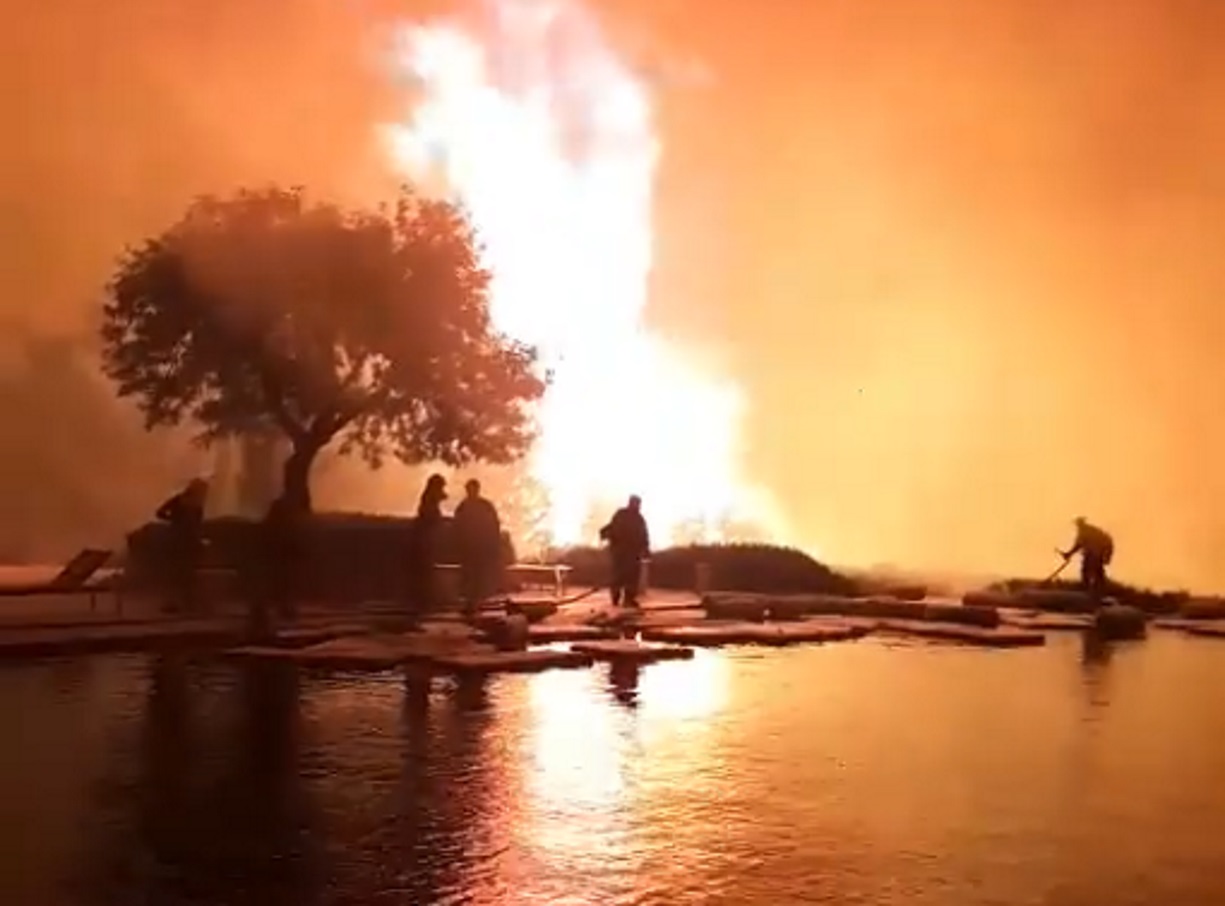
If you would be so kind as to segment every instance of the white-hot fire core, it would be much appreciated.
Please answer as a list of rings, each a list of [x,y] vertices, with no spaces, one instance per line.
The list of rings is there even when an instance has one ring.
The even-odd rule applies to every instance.
[[[553,379],[539,410],[540,436],[529,462],[532,479],[545,491],[544,531],[556,545],[588,541],[591,522],[633,493],[641,495],[657,543],[681,540],[726,540],[729,526],[750,524],[769,530],[765,499],[739,478],[737,439],[743,400],[734,385],[706,377],[645,328],[643,320],[652,263],[654,176],[660,152],[648,85],[614,54],[593,18],[573,0],[490,0],[475,23],[442,22],[406,27],[395,58],[421,94],[407,123],[388,128],[389,143],[397,166],[416,182],[446,192],[464,207],[472,220],[490,273],[492,318],[503,332],[537,347]]]

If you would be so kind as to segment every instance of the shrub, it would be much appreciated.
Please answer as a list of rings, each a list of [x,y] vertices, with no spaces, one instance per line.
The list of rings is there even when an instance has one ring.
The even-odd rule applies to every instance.
[[[729,544],[725,545],[692,545],[663,549],[652,553],[650,568],[650,585],[659,589],[689,590],[694,589],[698,563],[708,563],[711,571],[711,587],[716,589],[778,594],[795,593],[816,593],[853,596],[861,591],[856,581],[831,569],[797,549],[763,544]],[[605,585],[609,578],[608,553],[600,548],[578,547],[552,552],[552,559],[572,567],[571,580],[575,585]]]

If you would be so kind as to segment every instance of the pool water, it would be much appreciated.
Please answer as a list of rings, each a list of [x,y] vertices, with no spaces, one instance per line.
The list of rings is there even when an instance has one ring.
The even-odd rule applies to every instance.
[[[777,650],[730,649],[624,674],[603,668],[497,679],[484,686],[437,685],[426,695],[397,677],[301,677],[279,665],[231,664],[203,657],[116,656],[0,666],[0,710],[8,722],[0,763],[0,902],[24,906],[310,904],[799,904],[1218,906],[1225,900],[1225,643],[1158,633],[1146,641],[1105,649],[1064,634],[1040,650],[992,651],[875,640]]]

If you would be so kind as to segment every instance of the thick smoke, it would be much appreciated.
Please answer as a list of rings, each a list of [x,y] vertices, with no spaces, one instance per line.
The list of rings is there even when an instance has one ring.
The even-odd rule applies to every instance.
[[[179,482],[204,465],[180,437],[146,436],[130,407],[118,405],[104,381],[96,378],[95,330],[100,292],[122,246],[163,227],[198,193],[267,182],[303,183],[324,194],[361,199],[382,195],[386,178],[372,126],[394,110],[392,91],[378,65],[379,20],[374,11],[334,0],[274,0],[270,2],[122,0],[104,5],[84,0],[62,0],[49,6],[9,4],[0,44],[0,116],[7,140],[0,147],[0,412],[5,424],[0,452],[0,498],[5,501],[0,529],[0,559],[60,557],[84,541],[113,543]]]
[[[607,0],[617,23],[703,65],[711,84],[664,89],[659,243],[650,320],[670,337],[705,349],[738,377],[751,402],[749,467],[778,494],[800,538],[832,559],[991,571],[1044,572],[1079,514],[1115,530],[1122,577],[1197,586],[1225,585],[1225,429],[1225,307],[1225,106],[1225,7],[1214,0],[902,0],[850,3],[828,0]],[[401,116],[403,96],[372,63],[381,15],[344,0],[61,2],[11,11],[0,49],[4,125],[0,321],[18,344],[31,331],[80,332],[116,249],[172,217],[193,192],[274,178],[359,197],[382,188],[374,126]],[[5,451],[2,495],[21,481],[48,479],[48,505],[66,513],[78,485],[17,461]],[[132,443],[150,463],[165,455],[161,447],[102,427],[72,426],[75,449]],[[52,430],[10,408],[6,432]],[[129,493],[144,506],[162,491],[132,477]],[[0,355],[7,382],[15,355]]]
[[[710,91],[677,93],[669,108],[658,317],[710,342],[725,341],[753,404],[752,465],[781,498],[803,538],[836,559],[1042,574],[1082,513],[1116,531],[1122,577],[1199,586],[1225,583],[1225,483],[1218,464],[1225,454],[1225,370],[1220,353],[1225,323],[1225,111],[1218,100],[1225,85],[1225,7],[1213,2],[1013,2],[777,3],[767,13],[727,0],[717,12],[679,0],[658,7],[661,27],[702,57],[719,81]]]

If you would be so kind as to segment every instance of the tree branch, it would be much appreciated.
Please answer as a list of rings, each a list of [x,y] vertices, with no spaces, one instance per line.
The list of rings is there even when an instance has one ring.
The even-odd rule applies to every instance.
[[[313,440],[324,445],[362,413],[364,407],[354,402],[338,404],[327,412],[322,413],[315,418],[308,433]]]
[[[286,433],[297,444],[308,434],[307,428],[298,420],[290,412],[280,385],[265,364],[257,360],[256,366],[262,391],[270,411]]]

